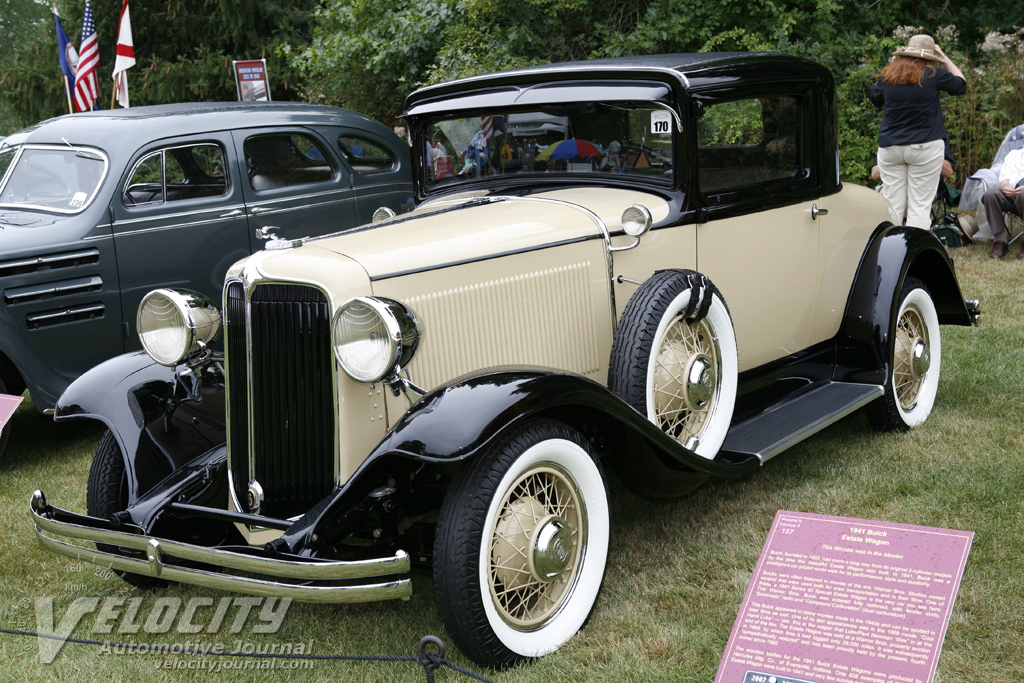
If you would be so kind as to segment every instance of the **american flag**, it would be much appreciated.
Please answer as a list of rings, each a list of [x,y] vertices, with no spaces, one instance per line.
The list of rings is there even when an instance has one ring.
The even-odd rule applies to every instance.
[[[99,63],[99,59],[96,30],[91,9],[90,0],[86,0],[85,14],[84,15],[78,69],[75,85],[75,103],[79,112],[91,110],[98,95],[96,73]]]

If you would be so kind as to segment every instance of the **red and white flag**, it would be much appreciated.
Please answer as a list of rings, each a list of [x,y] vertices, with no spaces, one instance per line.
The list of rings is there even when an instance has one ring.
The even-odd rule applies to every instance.
[[[99,58],[96,29],[91,8],[90,0],[86,0],[85,14],[84,15],[78,67],[75,84],[75,101],[77,110],[81,112],[91,110],[98,96],[97,88],[96,73],[99,63]]]
[[[116,86],[116,100],[125,108],[129,107],[129,100],[127,83],[126,70],[136,64],[130,21],[128,0],[124,0],[121,11],[116,49],[116,55],[113,76]]]

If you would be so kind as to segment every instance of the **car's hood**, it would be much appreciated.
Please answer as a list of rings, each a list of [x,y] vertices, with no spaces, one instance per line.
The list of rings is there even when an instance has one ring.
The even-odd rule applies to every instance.
[[[637,191],[603,188],[575,188],[542,193],[524,197],[458,197],[430,202],[409,214],[342,234],[315,240],[318,247],[350,258],[361,265],[372,278],[432,268],[534,249],[539,247],[602,236],[602,222],[611,233],[619,232],[621,212],[633,203],[642,203],[650,209],[655,222],[666,218],[669,210],[667,202],[658,196]]]

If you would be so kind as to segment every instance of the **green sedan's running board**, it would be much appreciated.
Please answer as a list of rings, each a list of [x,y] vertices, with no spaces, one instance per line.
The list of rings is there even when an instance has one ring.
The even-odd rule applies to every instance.
[[[722,448],[724,454],[757,457],[762,463],[842,418],[854,412],[882,395],[884,387],[877,385],[830,382],[773,406],[756,416],[731,428]]]

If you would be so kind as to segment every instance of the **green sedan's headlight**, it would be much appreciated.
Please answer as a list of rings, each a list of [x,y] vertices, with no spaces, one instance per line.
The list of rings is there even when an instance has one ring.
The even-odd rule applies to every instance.
[[[144,296],[138,310],[137,327],[142,344],[147,353],[159,364],[173,366],[202,352],[210,342],[217,338],[221,327],[221,315],[216,306],[206,297],[196,292],[185,290],[157,289]]]
[[[420,333],[415,315],[408,307],[396,301],[378,297],[358,297],[349,301],[338,310],[333,323],[333,338],[336,357],[346,373],[359,382],[374,383],[394,377],[411,359],[418,344]]]

